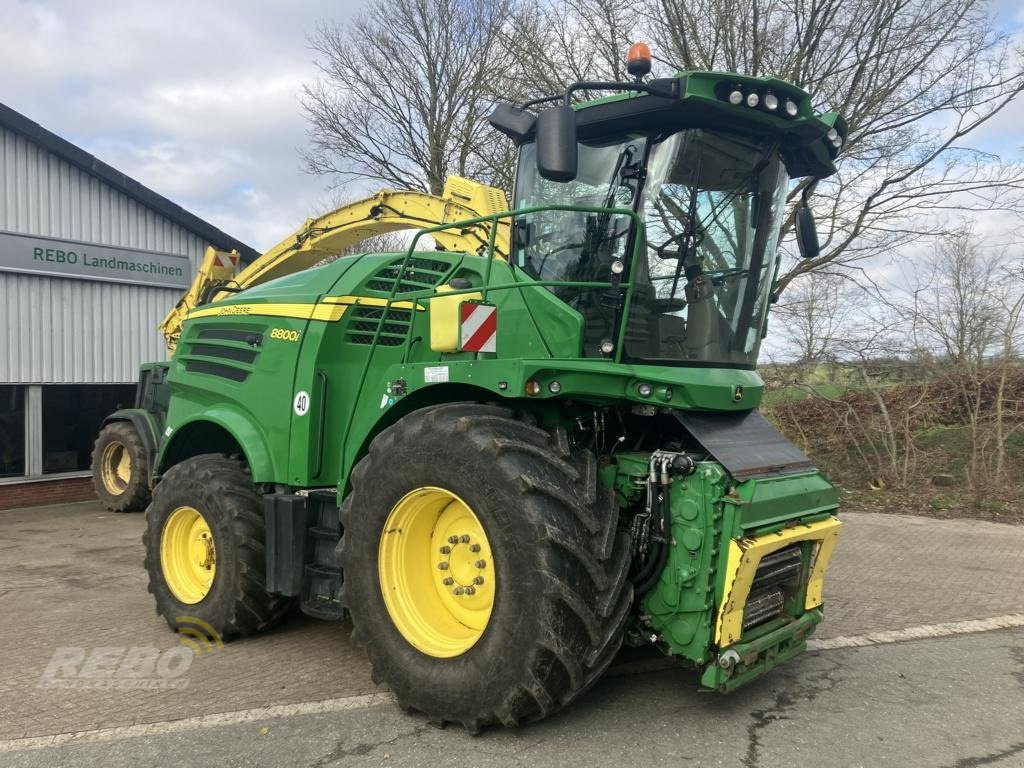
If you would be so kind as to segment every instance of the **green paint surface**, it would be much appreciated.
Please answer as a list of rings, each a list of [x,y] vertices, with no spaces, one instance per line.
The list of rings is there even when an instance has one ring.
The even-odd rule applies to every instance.
[[[503,402],[543,424],[579,436],[587,434],[589,413],[611,414],[671,431],[673,410],[742,411],[758,407],[765,387],[754,369],[688,365],[685,360],[640,365],[624,359],[620,350],[608,357],[584,357],[585,318],[545,285],[504,261],[477,254],[411,250],[406,253],[354,255],[250,289],[212,305],[224,313],[187,320],[168,376],[172,393],[158,474],[183,457],[233,443],[246,455],[255,481],[297,489],[337,487],[339,500],[347,493],[350,473],[376,434],[418,408],[451,401]],[[836,490],[817,472],[736,482],[721,465],[706,457],[692,475],[671,480],[672,548],[659,582],[639,602],[627,636],[638,643],[653,634],[662,650],[704,670],[703,685],[728,691],[800,651],[822,612],[802,610],[802,593],[788,597],[784,616],[745,632],[737,647],[752,659],[729,673],[715,666],[714,623],[725,587],[724,565],[729,540],[775,530],[795,521],[821,519],[836,510]],[[803,165],[829,172],[832,152],[823,139],[838,117],[813,115],[805,93],[781,81],[715,73],[685,73],[680,108],[712,132],[734,125],[779,136]],[[469,282],[463,293],[481,293],[497,310],[497,353],[439,353],[430,349],[432,302],[455,278]],[[617,493],[626,529],[643,501],[638,487],[647,473],[650,450],[628,451],[604,453],[599,480]],[[798,99],[800,115],[791,120],[722,102],[721,89],[740,78]],[[290,312],[330,312],[335,297],[363,297],[370,304],[351,304],[333,319],[286,316]],[[623,341],[637,270],[627,269],[620,286],[625,303],[617,339]],[[634,213],[617,209],[614,214],[635,219],[631,250],[634,261],[646,248],[642,222]],[[591,433],[594,441],[620,428],[612,415]],[[641,106],[646,97],[618,95],[582,107],[631,100]],[[629,438],[643,442],[645,431],[630,427]],[[672,450],[700,451],[692,443]]]

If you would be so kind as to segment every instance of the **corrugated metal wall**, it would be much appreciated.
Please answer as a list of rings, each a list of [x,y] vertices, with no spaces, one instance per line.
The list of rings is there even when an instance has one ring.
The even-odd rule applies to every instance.
[[[135,381],[140,362],[164,359],[167,353],[156,327],[182,292],[178,290],[0,272],[0,383],[125,383]],[[14,133],[0,127],[0,230],[187,255],[196,269],[207,244],[197,236]]]

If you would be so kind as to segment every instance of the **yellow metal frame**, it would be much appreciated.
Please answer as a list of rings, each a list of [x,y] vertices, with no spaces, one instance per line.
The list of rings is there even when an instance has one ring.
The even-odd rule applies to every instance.
[[[193,310],[188,313],[186,320],[211,316],[227,316],[252,315],[281,317],[332,322],[339,321],[349,306],[358,305],[382,307],[387,304],[387,299],[352,296],[330,296],[322,298],[319,303],[273,303],[251,304],[233,304],[222,306],[211,306]],[[391,306],[400,309],[414,309],[425,312],[425,306],[407,301],[394,301]]]
[[[379,307],[387,306],[388,300],[381,298],[348,295],[346,296],[326,296],[321,299],[321,303],[347,305],[361,305]],[[391,307],[401,309],[411,309],[415,308],[418,311],[425,311],[426,307],[421,304],[408,301],[391,301]]]
[[[249,316],[254,315],[263,316],[284,317],[308,320],[316,320],[334,322],[340,319],[346,310],[346,306],[322,304],[302,303],[266,303],[264,304],[237,304],[222,306],[214,306],[193,310],[188,315],[188,320],[204,317],[215,316]]]
[[[420,192],[383,190],[372,197],[345,205],[320,217],[308,219],[300,228],[240,271],[224,265],[238,262],[238,252],[227,253],[208,248],[194,282],[161,323],[169,351],[174,352],[185,319],[218,314],[217,308],[197,309],[200,299],[213,286],[225,284],[237,289],[245,289],[303,270],[372,236],[402,230],[415,230],[507,211],[507,201],[500,190],[452,175],[448,179],[441,197]],[[489,244],[489,226],[496,226],[494,257],[505,259],[509,251],[509,223],[507,219],[494,224],[484,223],[461,230],[446,230],[433,233],[432,237],[444,250],[474,253],[487,251]],[[285,309],[273,316],[307,318],[302,309]],[[336,320],[342,315],[320,310],[325,316],[311,316],[307,319]],[[268,305],[282,307],[301,307],[305,305]],[[224,297],[225,293],[215,293],[214,300]],[[271,314],[265,310],[246,314]]]
[[[826,520],[804,525],[800,525],[760,536],[730,540],[726,569],[727,578],[725,591],[716,622],[715,642],[721,648],[737,642],[741,636],[744,610],[756,572],[762,558],[771,553],[798,542],[813,541],[817,542],[806,590],[805,610],[809,610],[822,604],[822,595],[824,575],[831,559],[842,524],[838,518],[832,517]]]

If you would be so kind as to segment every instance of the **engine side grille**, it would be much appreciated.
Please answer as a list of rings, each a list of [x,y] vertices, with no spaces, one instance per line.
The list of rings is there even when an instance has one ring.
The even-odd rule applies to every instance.
[[[390,295],[397,282],[396,295],[429,289],[439,284],[451,267],[447,262],[423,258],[411,258],[403,272],[401,259],[378,270],[365,285],[368,290]]]
[[[249,372],[229,365],[199,360],[186,360],[185,365],[185,370],[190,373],[199,373],[216,376],[238,382],[242,382],[247,379]]]
[[[259,347],[262,343],[264,337],[261,331],[249,329],[238,329],[211,327],[204,327],[198,333],[197,339],[211,339],[240,342],[248,344],[254,347]]]
[[[186,371],[220,377],[237,382],[244,382],[252,370],[260,353],[263,339],[263,328],[243,329],[213,326],[200,329],[196,337],[185,339],[179,347],[179,357],[184,361]]]
[[[382,319],[383,323],[378,341],[379,346],[399,346],[405,342],[411,320],[412,310],[390,308],[384,318],[385,309],[376,307],[356,305],[352,309],[346,335],[350,343],[361,345],[370,345]]]

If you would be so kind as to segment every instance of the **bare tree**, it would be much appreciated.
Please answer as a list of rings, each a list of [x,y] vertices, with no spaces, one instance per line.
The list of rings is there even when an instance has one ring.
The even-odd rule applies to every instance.
[[[1007,438],[1023,427],[1024,404],[1019,394],[1020,366],[1015,356],[1020,339],[1022,309],[1024,305],[1024,266],[1000,250],[984,246],[968,227],[940,241],[932,271],[912,291],[900,310],[913,330],[916,346],[934,352],[933,378],[941,378],[952,399],[950,406],[953,416],[967,431],[965,471],[969,484],[980,501],[989,485],[1006,481]]]
[[[1024,392],[1019,387],[1015,397],[1011,392],[1014,371],[1020,381],[1020,348],[1024,334],[1024,259],[1020,259],[1014,266],[1007,268],[1004,280],[1005,288],[999,297],[1002,319],[998,341],[998,371],[993,418],[995,423],[993,475],[998,482],[1006,479],[1006,464],[1008,440],[1016,432],[1024,429]]]
[[[906,488],[916,480],[919,454],[915,434],[936,406],[937,392],[928,379],[904,381],[897,387],[890,386],[890,380],[900,378],[907,364],[899,358],[906,339],[903,318],[889,307],[883,307],[881,311],[853,313],[831,331],[827,354],[833,359],[828,365],[848,387],[838,395],[824,387],[802,380],[789,381],[789,385],[805,393],[806,400],[786,400],[772,408],[772,415],[784,430],[797,435],[815,453],[821,451],[840,466],[831,467],[848,478],[854,465],[866,474],[874,488]]]
[[[815,364],[836,361],[846,327],[854,312],[863,302],[859,295],[864,293],[844,275],[836,273],[814,272],[803,276],[788,290],[779,304],[772,308],[771,325],[773,332],[780,336],[790,356],[795,357],[797,365],[804,369]]]
[[[971,136],[1024,90],[1024,51],[994,27],[989,0],[551,0],[389,0],[349,26],[322,25],[312,37],[324,78],[306,88],[303,104],[310,122],[310,149],[304,154],[309,170],[343,179],[357,178],[439,192],[447,173],[473,176],[508,189],[516,156],[509,143],[489,130],[484,120],[496,100],[515,101],[558,91],[572,79],[624,78],[622,55],[631,40],[652,40],[660,68],[732,70],[754,75],[775,75],[808,89],[818,109],[836,109],[848,119],[850,130],[836,175],[820,185],[813,201],[822,229],[823,253],[813,260],[788,262],[776,288],[781,292],[797,275],[890,252],[944,229],[940,215],[953,210],[1024,208],[1024,167],[971,148]],[[793,208],[802,188],[791,190]],[[783,229],[792,230],[792,213]]]
[[[636,4],[630,0],[528,0],[518,6],[511,23],[506,28],[505,43],[515,54],[514,78],[519,86],[519,91],[532,97],[561,93],[570,82],[595,79],[612,80],[625,80],[625,52],[633,41],[632,34],[637,21]]]
[[[1000,288],[1001,256],[984,252],[970,227],[965,228],[940,240],[936,249],[931,270],[924,283],[914,286],[910,318],[919,346],[937,351],[946,363],[959,367],[980,368],[987,354],[998,341],[1002,316]]]
[[[493,95],[505,81],[510,58],[497,33],[510,17],[512,0],[389,0],[370,9],[348,26],[322,23],[309,41],[319,56],[320,80],[305,86],[302,102],[309,124],[310,148],[302,154],[310,172],[333,176],[335,180],[367,179],[400,188],[413,188],[440,195],[447,175],[456,174],[489,180],[491,176],[484,146],[491,138],[484,119],[493,107]]]
[[[835,176],[820,185],[813,200],[822,230],[823,253],[813,260],[791,262],[777,284],[780,292],[797,276],[829,265],[884,254],[942,230],[939,214],[953,210],[1023,209],[1024,167],[970,147],[971,135],[1004,109],[1024,88],[1024,51],[994,27],[989,0],[571,0],[535,0],[518,15],[513,41],[525,72],[518,77],[537,92],[556,92],[567,80],[622,77],[622,57],[630,40],[651,39],[662,73],[675,69],[734,71],[755,76],[773,75],[807,88],[819,110],[837,110],[848,120],[849,134]],[[784,226],[790,232],[801,185],[790,192],[793,211]]]
[[[937,226],[927,215],[938,211],[1019,207],[1024,168],[968,147],[970,135],[997,114],[1024,89],[1024,53],[1009,37],[994,30],[988,0],[650,0],[644,5],[648,28],[659,45],[679,68],[728,70],[754,75],[775,75],[808,89],[820,109],[837,109],[849,122],[850,130],[837,175],[820,187],[815,206],[823,225],[823,249],[818,259],[797,262],[779,280],[780,291],[798,275],[834,262],[849,261],[892,251]]]

